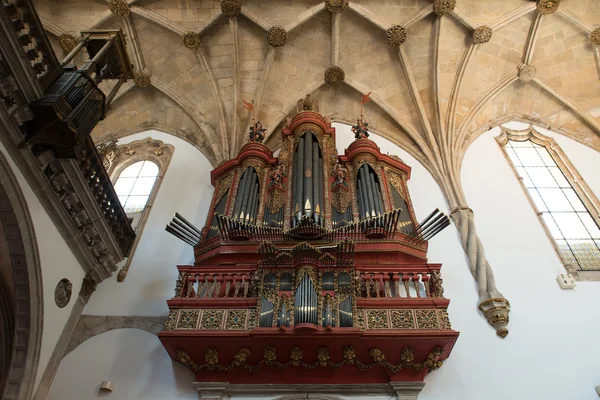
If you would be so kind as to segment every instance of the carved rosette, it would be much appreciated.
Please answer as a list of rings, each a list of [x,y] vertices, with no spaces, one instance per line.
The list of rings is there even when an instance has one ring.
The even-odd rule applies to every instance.
[[[473,37],[474,43],[478,44],[487,43],[491,39],[492,35],[492,29],[489,27],[484,25],[484,26],[477,27],[473,33]]]
[[[330,12],[335,13],[339,13],[343,11],[348,7],[349,1],[347,0],[325,0],[326,7]]]
[[[553,13],[557,10],[559,6],[560,0],[538,0],[537,8],[538,12],[544,15],[552,14]]]
[[[405,28],[399,25],[394,25],[387,30],[386,35],[387,41],[389,45],[397,47],[403,44],[406,40],[407,36]]]
[[[137,86],[142,87],[149,87],[151,84],[151,76],[150,72],[143,70],[142,71],[138,71],[134,73],[134,82]]]
[[[79,40],[70,34],[64,33],[59,36],[59,43],[61,47],[66,53],[70,53],[75,47],[79,42]]]
[[[324,77],[326,82],[331,85],[335,85],[343,82],[345,78],[345,73],[340,67],[336,66],[330,66],[325,72]]]
[[[223,14],[230,18],[234,18],[238,16],[240,14],[241,10],[241,0],[221,0],[221,10]]]
[[[592,32],[590,38],[591,41],[594,46],[600,46],[600,28],[597,28],[593,31]]]
[[[111,13],[118,16],[125,17],[129,16],[130,10],[128,3],[124,0],[109,0],[108,3],[109,9]]]
[[[456,5],[456,0],[434,0],[433,9],[436,15],[443,16],[448,14],[452,12],[454,9]]]
[[[518,76],[521,81],[526,82],[533,80],[536,74],[536,69],[533,65],[525,64],[518,67]]]
[[[198,34],[192,31],[189,31],[184,34],[183,38],[183,42],[185,46],[191,49],[197,49],[200,45],[200,38]]]
[[[505,338],[509,333],[507,326],[509,319],[510,305],[509,301],[502,297],[490,297],[483,300],[479,305],[479,310],[481,310],[486,318],[489,324],[495,328],[498,336]]]
[[[271,27],[267,33],[267,40],[270,45],[274,47],[280,47],[285,45],[287,41],[287,34],[286,30],[280,27]]]

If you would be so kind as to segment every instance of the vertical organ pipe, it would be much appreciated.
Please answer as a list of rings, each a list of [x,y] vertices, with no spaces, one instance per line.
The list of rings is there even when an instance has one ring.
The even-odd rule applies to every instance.
[[[248,180],[247,178],[246,184],[242,193],[238,193],[238,196],[242,195],[242,201],[239,218],[241,219],[245,219],[248,211],[248,206],[250,194],[250,189],[253,185],[254,177],[253,171],[251,168],[247,168]]]
[[[255,179],[255,182],[251,189],[251,195],[249,205],[247,208],[247,215],[249,215],[248,219],[248,223],[254,223],[254,221],[256,217],[255,208],[258,196],[259,186]]]
[[[299,139],[296,155],[298,158],[298,168],[294,177],[294,183],[297,187],[296,198],[294,206],[294,210],[296,213],[296,218],[298,222],[300,221],[304,205],[302,201],[303,197],[303,182],[304,160],[304,142],[307,136],[304,136]],[[295,211],[297,206],[297,212]]]
[[[369,179],[370,191],[372,193],[373,199],[373,203],[375,208],[376,216],[380,216],[382,213],[380,207],[380,205],[377,190],[375,183],[374,173],[370,171],[368,175]]]
[[[292,177],[293,181],[292,190],[291,205],[292,227],[295,226],[295,222],[296,220],[295,216],[296,210],[297,193],[299,189],[296,181],[299,175],[298,172],[299,157],[297,152],[294,152],[293,157],[294,157],[293,162]]]
[[[378,198],[380,206],[381,213],[384,214],[385,212],[385,206],[383,200],[383,193],[381,188],[381,184],[380,182],[376,182],[376,189],[378,194]]]
[[[360,216],[363,219],[367,218],[368,203],[366,199],[366,195],[365,190],[363,186],[363,182],[364,183],[362,179],[357,179],[357,190],[360,202],[359,206],[359,210]],[[360,170],[359,172],[359,177],[360,175]]]
[[[322,204],[320,204],[319,192],[320,176],[322,176],[322,172],[319,168],[319,145],[317,141],[312,142],[312,179],[313,207],[313,211],[314,219],[315,223],[320,224],[320,215],[317,214],[317,205],[319,205],[319,213],[321,213],[323,208]]]
[[[319,182],[319,197],[321,212],[320,223],[323,227],[324,223],[325,204],[324,191],[324,184],[329,181],[324,176],[323,160],[322,153],[318,160]]]
[[[304,155],[304,170],[302,171],[303,187],[303,204],[300,206],[303,207],[303,214],[311,214],[314,210],[314,200],[312,194],[312,178],[305,176],[304,171],[312,167],[312,152],[313,148],[312,143],[312,134],[306,132],[305,137],[304,148],[305,146]],[[311,176],[315,172],[311,171]]]
[[[239,197],[241,194],[244,186],[245,186],[247,178],[248,178],[247,169],[243,174],[240,180],[240,182],[238,186],[238,193],[237,193],[235,205],[234,204],[233,218],[237,218],[239,214],[241,206],[241,201],[239,201]]]
[[[369,191],[368,181],[366,168],[364,163],[360,170],[361,184],[362,184],[367,207],[367,218],[372,216],[372,211],[374,211],[373,200],[372,195]]]

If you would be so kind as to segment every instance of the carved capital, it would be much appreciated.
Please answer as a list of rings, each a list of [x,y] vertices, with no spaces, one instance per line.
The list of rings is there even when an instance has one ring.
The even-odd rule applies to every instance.
[[[507,327],[509,320],[510,304],[508,300],[507,300],[498,293],[494,294],[486,293],[480,300],[479,308],[483,313],[489,324],[493,326],[496,330],[497,335],[504,339],[509,333]]]
[[[528,64],[524,64],[518,67],[518,76],[521,81],[526,82],[533,80],[536,74],[536,68],[532,65]]]
[[[591,41],[594,46],[600,46],[600,28],[597,28],[593,31],[592,32],[590,38]]]
[[[325,72],[324,77],[326,82],[331,85],[335,85],[343,82],[345,78],[345,73],[340,67],[336,66],[330,66]]]
[[[201,46],[200,45],[200,38],[198,34],[192,31],[189,31],[184,34],[183,38],[183,42],[185,46],[191,49],[196,49]]]
[[[151,73],[147,71],[143,70],[142,71],[138,71],[134,73],[134,82],[137,86],[142,87],[149,87],[151,84]]]
[[[267,40],[270,45],[274,47],[280,47],[285,45],[287,41],[287,34],[286,30],[280,27],[271,27],[267,33]]]
[[[473,37],[474,43],[478,44],[487,43],[491,39],[492,35],[492,29],[489,27],[484,25],[484,26],[477,27],[473,33]]]
[[[59,43],[61,47],[66,53],[70,53],[73,49],[79,43],[79,39],[76,38],[72,35],[65,33],[64,33],[59,36]]]
[[[343,11],[348,7],[349,1],[347,0],[325,0],[326,7],[330,12],[335,13],[339,13]]]
[[[113,14],[118,16],[125,17],[129,16],[130,10],[128,3],[124,0],[109,0],[108,3],[109,9]]]
[[[234,18],[238,16],[239,15],[241,11],[241,7],[242,3],[241,0],[221,0],[221,10],[223,14],[230,18]]]
[[[537,8],[538,12],[544,15],[552,14],[553,13],[557,10],[559,6],[560,0],[538,0]]]
[[[91,296],[96,289],[97,287],[97,283],[88,273],[83,279],[81,288],[79,294],[79,295],[84,301],[86,303],[88,302]]]
[[[399,25],[394,25],[387,30],[386,35],[387,41],[389,45],[397,47],[403,44],[406,40],[407,36],[405,28]]]
[[[433,9],[436,15],[443,16],[448,14],[452,12],[454,9],[456,5],[456,0],[434,0]]]

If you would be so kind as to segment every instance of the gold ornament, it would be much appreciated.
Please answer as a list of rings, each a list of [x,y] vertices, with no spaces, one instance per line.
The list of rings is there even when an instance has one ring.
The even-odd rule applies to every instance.
[[[474,43],[478,44],[487,43],[491,39],[492,35],[492,29],[489,27],[484,25],[484,26],[477,27],[473,33],[473,37]]]
[[[518,77],[519,77],[521,81],[526,82],[532,81],[536,74],[536,68],[532,65],[526,64],[524,64],[518,67]]]
[[[330,66],[325,72],[324,77],[326,82],[331,85],[335,85],[340,83],[344,81],[345,77],[345,73],[344,72],[340,67],[336,66]]]
[[[505,338],[509,332],[506,327],[509,321],[510,304],[509,301],[501,297],[497,298],[490,298],[481,302],[478,308],[482,311],[488,322],[491,325],[495,328],[498,336]]]
[[[61,47],[66,53],[70,53],[75,47],[79,42],[79,39],[75,38],[75,37],[69,34],[64,33],[59,36],[59,43]]]
[[[267,33],[267,40],[270,45],[274,47],[280,47],[285,45],[287,41],[287,34],[286,30],[280,27],[271,27]]]
[[[397,47],[403,44],[406,40],[407,36],[405,28],[399,25],[394,25],[387,30],[386,37],[389,45]]]
[[[134,73],[134,82],[137,86],[142,87],[149,87],[151,84],[151,75],[149,72],[145,71],[138,71]]]
[[[600,28],[597,28],[593,31],[592,32],[590,38],[591,41],[594,46],[600,46]]]
[[[436,14],[440,16],[443,16],[448,14],[452,12],[454,9],[456,5],[456,0],[434,0],[433,9]]]
[[[183,42],[185,46],[191,49],[196,49],[201,46],[200,45],[200,38],[198,34],[192,31],[189,31],[183,35]]]
[[[345,190],[339,187],[332,194],[332,206],[338,213],[343,214],[347,210],[351,203],[351,199],[350,196],[349,191]]]
[[[240,14],[241,10],[241,0],[221,0],[221,10],[223,14],[230,18],[232,18],[236,17]]]
[[[128,3],[124,0],[109,0],[108,3],[109,9],[113,14],[118,16],[125,17],[129,16],[130,12],[130,9]]]
[[[554,13],[557,10],[559,6],[560,0],[538,0],[537,9],[540,14],[546,15]]]
[[[348,7],[349,1],[347,0],[325,0],[326,7],[330,12],[335,13],[339,13],[343,11]]]

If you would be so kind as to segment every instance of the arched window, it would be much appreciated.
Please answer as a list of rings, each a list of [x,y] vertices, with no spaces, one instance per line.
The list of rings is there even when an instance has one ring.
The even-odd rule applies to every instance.
[[[555,248],[568,271],[577,271],[580,277],[585,276],[587,271],[600,271],[600,222],[597,214],[589,211],[599,209],[598,201],[577,171],[553,139],[542,135],[531,127],[524,131],[513,131],[502,127],[502,133],[497,139],[511,163],[524,189],[528,195],[549,237],[553,239]]]
[[[155,163],[146,160],[137,162],[124,169],[119,176],[115,184],[115,190],[126,213],[133,213],[142,211],[146,205],[159,172],[159,168]]]

